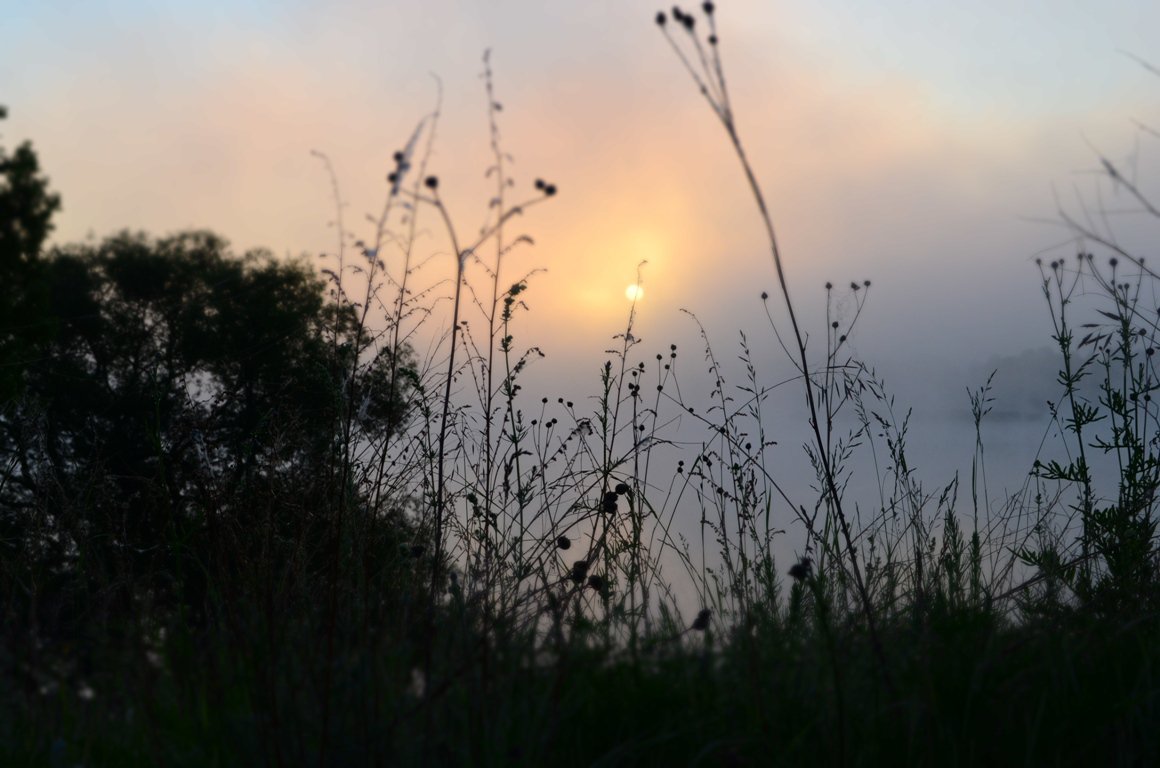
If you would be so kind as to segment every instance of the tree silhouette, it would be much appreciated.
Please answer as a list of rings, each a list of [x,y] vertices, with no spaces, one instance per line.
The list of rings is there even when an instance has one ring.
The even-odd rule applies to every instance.
[[[52,216],[60,207],[60,198],[49,191],[47,179],[41,175],[37,157],[30,144],[25,141],[10,156],[0,143],[0,407],[19,392],[21,366],[29,355],[29,345],[48,333],[44,315],[44,291],[38,280],[41,250],[52,228]],[[6,119],[7,111],[0,106],[0,120]]]
[[[48,192],[31,148],[24,144],[11,158],[3,155],[4,184],[0,189],[0,260],[4,334],[0,339],[6,397],[0,413],[0,593],[13,635],[36,634],[38,644],[73,643],[92,622],[177,612],[196,625],[216,606],[336,573],[337,559],[354,557],[346,527],[359,526],[360,561],[396,568],[400,557],[370,557],[373,548],[396,553],[411,534],[401,512],[370,509],[368,492],[349,479],[349,440],[382,441],[405,421],[409,350],[375,350],[359,327],[354,306],[327,301],[324,284],[307,263],[276,260],[265,251],[233,256],[225,240],[208,232],[192,232],[159,239],[127,232],[99,242],[42,250],[59,202]],[[387,387],[385,371],[403,372]]]

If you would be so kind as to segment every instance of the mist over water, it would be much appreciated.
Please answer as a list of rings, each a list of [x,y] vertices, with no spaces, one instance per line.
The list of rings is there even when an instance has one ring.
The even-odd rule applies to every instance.
[[[1009,503],[1029,505],[1040,488],[1033,474],[1035,460],[1068,462],[1075,449],[1074,438],[1052,419],[1049,402],[1058,404],[1064,392],[1057,379],[1063,361],[1046,333],[1033,345],[1009,355],[963,348],[960,355],[890,350],[858,335],[855,339],[863,361],[883,384],[888,401],[865,396],[867,414],[877,413],[904,430],[906,468],[921,490],[926,518],[936,522],[939,496],[957,480],[953,508],[968,531],[976,511],[971,476],[974,468],[980,526],[1009,512]],[[765,469],[781,491],[773,495],[771,527],[783,532],[774,539],[773,553],[783,572],[806,551],[807,534],[798,509],[812,510],[820,498],[820,483],[803,447],[813,441],[801,382],[769,329],[763,334],[746,334],[759,385],[768,388],[761,414],[768,439],[776,441],[765,453]],[[679,339],[676,368],[681,402],[713,418],[716,400],[703,340],[689,317],[683,332],[672,325],[650,323],[647,316],[657,308],[642,304],[636,326],[638,343],[629,355],[632,365],[641,360],[646,365],[644,405],[652,408],[657,353],[668,363],[669,339]],[[600,365],[623,343],[608,333],[603,344],[591,339],[587,348],[555,350],[548,341],[544,345],[545,358],[530,368],[524,379],[526,402],[534,406],[542,391],[554,404],[557,396],[573,401],[579,414],[596,407]],[[844,466],[845,508],[865,523],[873,519],[895,498],[893,467],[883,429],[872,426]],[[653,503],[659,503],[671,483],[684,480],[675,472],[678,459],[689,465],[713,434],[711,428],[670,401],[676,389],[669,385],[661,399],[658,437],[665,445],[653,447],[648,482]],[[710,341],[733,408],[741,409],[749,396],[737,332]],[[673,514],[673,534],[695,544],[692,552],[700,559],[701,512],[713,516],[716,512],[686,495]],[[702,598],[693,593],[679,560],[670,553],[664,557],[681,608],[692,610]],[[1114,457],[1088,450],[1101,498],[1114,498]],[[863,429],[852,402],[846,404],[835,421],[834,438],[846,440]],[[1026,280],[1027,312],[1048,315],[1034,278]],[[978,435],[972,413],[971,397],[979,393],[990,382]],[[717,545],[706,531],[706,563],[720,565]],[[1081,392],[1093,403],[1099,399],[1097,378],[1086,380]],[[1049,483],[1067,501],[1075,490]],[[872,297],[865,316],[892,309],[876,306]],[[997,340],[998,349],[1011,346],[1011,338]]]

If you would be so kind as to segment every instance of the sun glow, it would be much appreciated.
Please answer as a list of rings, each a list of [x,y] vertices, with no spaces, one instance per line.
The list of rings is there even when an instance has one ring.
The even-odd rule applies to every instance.
[[[644,290],[643,287],[637,284],[630,284],[625,290],[625,297],[631,301],[638,301],[642,299],[644,294]]]

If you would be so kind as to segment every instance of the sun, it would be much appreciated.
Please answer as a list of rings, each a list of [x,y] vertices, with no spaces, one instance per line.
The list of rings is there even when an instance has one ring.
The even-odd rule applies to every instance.
[[[625,290],[625,297],[631,301],[638,301],[642,299],[644,294],[644,290],[642,286],[635,284],[630,284]]]

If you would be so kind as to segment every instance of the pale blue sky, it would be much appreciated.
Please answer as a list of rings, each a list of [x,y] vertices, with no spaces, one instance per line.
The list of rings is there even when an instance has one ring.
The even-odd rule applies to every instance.
[[[1126,87],[1123,63],[1111,53],[1120,48],[1147,57],[1155,48],[1154,30],[1160,25],[1160,4],[1139,0],[1099,3],[1088,0],[1041,0],[1018,2],[960,2],[896,0],[868,3],[849,0],[802,4],[807,21],[800,28],[817,47],[844,51],[847,63],[866,68],[880,68],[915,77],[930,85],[948,105],[967,113],[1005,112],[1035,116],[1092,107],[1112,92]]]

